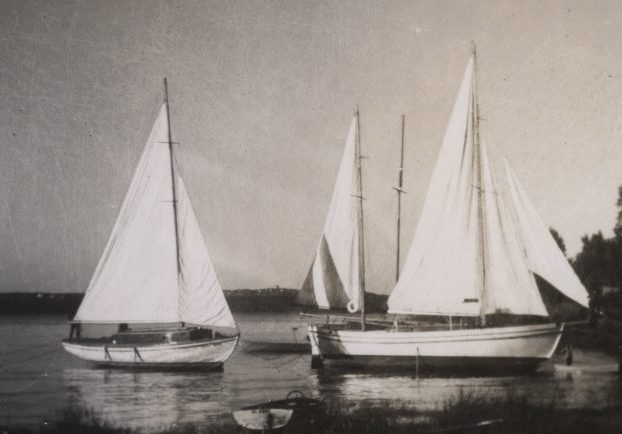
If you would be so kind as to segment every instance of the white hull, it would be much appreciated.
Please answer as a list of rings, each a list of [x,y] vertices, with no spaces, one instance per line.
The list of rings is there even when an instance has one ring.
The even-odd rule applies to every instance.
[[[238,336],[219,339],[199,340],[190,342],[144,345],[124,345],[81,343],[77,341],[64,341],[62,345],[66,351],[84,360],[94,362],[100,365],[134,368],[168,368],[172,369],[187,368],[218,368],[232,355],[238,341]]]
[[[362,331],[340,329],[329,325],[309,325],[309,333],[313,356],[323,361],[342,362],[358,362],[364,365],[395,363],[418,368],[422,367],[441,368],[445,367],[484,368],[488,367],[499,368],[535,368],[540,363],[547,360],[553,355],[561,336],[563,325],[546,324],[538,325],[435,331],[404,331],[384,330]]]

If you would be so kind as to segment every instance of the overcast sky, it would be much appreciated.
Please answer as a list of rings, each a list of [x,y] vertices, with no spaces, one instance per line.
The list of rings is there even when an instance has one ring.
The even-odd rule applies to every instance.
[[[609,236],[615,220],[617,187],[622,181],[622,1],[273,1],[0,1],[0,9],[0,291],[84,291],[107,240],[161,100],[163,76],[169,79],[173,134],[181,169],[221,282],[225,288],[299,287],[310,265],[324,221],[352,113],[357,103],[361,111],[361,145],[367,157],[364,169],[368,290],[385,294],[392,288],[394,273],[396,199],[392,189],[397,177],[401,113],[407,114],[402,258],[406,255],[445,128],[469,54],[471,39],[477,43],[479,90],[483,133],[495,158],[507,157],[544,220],[561,233],[572,255],[580,249],[580,236],[600,230]]]

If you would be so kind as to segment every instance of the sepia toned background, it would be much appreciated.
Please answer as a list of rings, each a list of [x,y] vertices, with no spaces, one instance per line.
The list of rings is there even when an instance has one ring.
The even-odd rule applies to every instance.
[[[609,235],[615,221],[617,190],[622,180],[622,3],[616,1],[159,1],[1,1],[0,11],[0,292],[83,292],[106,242],[162,98],[162,77],[169,79],[173,136],[178,143],[177,158],[219,276],[224,288],[299,287],[310,265],[324,221],[353,110],[358,103],[361,114],[361,145],[366,156],[364,172],[368,291],[386,294],[392,287],[394,275],[396,201],[393,186],[397,179],[401,114],[406,113],[405,184],[402,257],[406,255],[444,131],[473,42],[477,42],[479,93],[483,133],[495,158],[507,157],[544,220],[563,236],[571,256],[581,249],[580,236],[600,230]]]

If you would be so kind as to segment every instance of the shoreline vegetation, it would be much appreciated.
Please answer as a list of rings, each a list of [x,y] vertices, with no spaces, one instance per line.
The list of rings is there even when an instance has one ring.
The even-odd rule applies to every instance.
[[[32,315],[61,314],[73,317],[79,306],[84,295],[83,293],[31,293],[16,292],[12,293],[0,293],[0,315]],[[300,290],[277,287],[272,288],[224,290],[225,296],[232,312],[282,312],[295,310],[302,311],[304,306],[298,306],[294,303]],[[371,293],[366,295],[369,311],[379,313],[386,311],[386,301],[389,296]]]
[[[366,404],[348,408],[328,404],[326,412],[319,420],[306,420],[303,415],[295,416],[287,426],[273,432],[288,433],[345,433],[374,434],[388,432],[399,433],[494,433],[501,432],[505,434],[545,432],[549,434],[616,433],[622,421],[622,408],[611,406],[598,410],[590,409],[563,409],[554,402],[535,405],[527,397],[508,394],[504,398],[492,399],[485,396],[459,392],[453,397],[443,402],[439,410],[422,412],[415,409],[383,404],[370,405]],[[114,434],[136,434],[146,430],[116,426],[95,410],[82,407],[67,407],[58,411],[56,420],[32,430],[25,427],[0,427],[0,432]],[[233,434],[249,432],[235,424],[231,414],[225,413],[200,422],[159,427],[148,427],[149,432],[165,434],[184,434],[213,433]]]

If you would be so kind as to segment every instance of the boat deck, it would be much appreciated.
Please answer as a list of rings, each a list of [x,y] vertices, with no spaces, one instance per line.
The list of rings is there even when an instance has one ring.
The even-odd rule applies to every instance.
[[[124,330],[111,336],[90,338],[91,337],[71,338],[64,340],[64,342],[90,346],[113,345],[120,347],[126,346],[130,347],[139,346],[168,344],[183,343],[187,343],[210,340],[217,341],[234,337],[234,335],[226,335],[207,328],[193,327],[175,328],[133,329]]]

